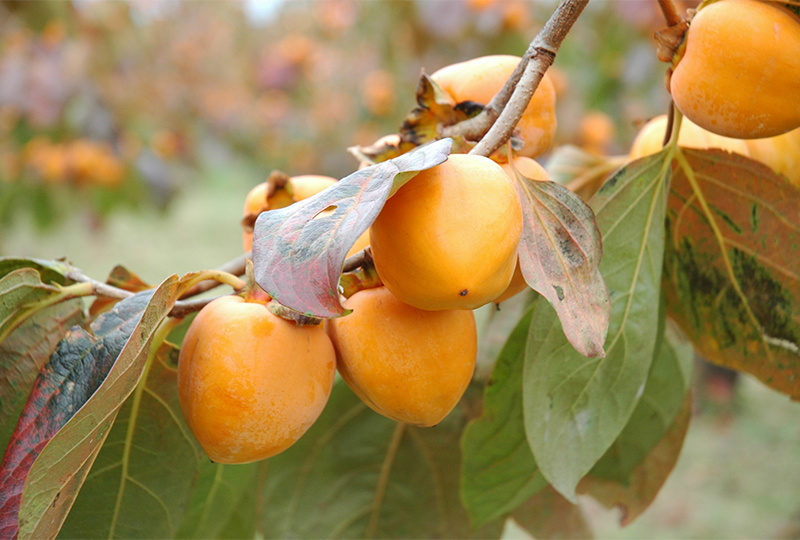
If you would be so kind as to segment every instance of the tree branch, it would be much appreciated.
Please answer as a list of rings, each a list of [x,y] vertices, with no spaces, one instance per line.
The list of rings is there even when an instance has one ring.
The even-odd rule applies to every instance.
[[[668,26],[673,26],[680,23],[682,19],[673,1],[674,0],[658,0],[658,3],[661,10]]]
[[[528,48],[521,63],[526,63],[521,76],[505,106],[486,134],[469,154],[489,156],[508,140],[528,104],[544,74],[553,62],[563,40],[585,7],[589,0],[561,0],[553,14]],[[510,80],[517,74],[516,69]]]

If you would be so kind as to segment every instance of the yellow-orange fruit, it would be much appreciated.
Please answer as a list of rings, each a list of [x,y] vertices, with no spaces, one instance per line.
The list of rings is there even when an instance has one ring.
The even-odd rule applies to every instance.
[[[299,327],[270,313],[264,304],[245,302],[241,297],[227,296],[213,301],[199,312],[186,334],[180,352],[178,374],[178,390],[181,409],[189,427],[210,459],[220,463],[246,463],[270,457],[288,448],[300,438],[320,415],[330,395],[335,373],[335,354],[331,342],[320,326]]]
[[[784,175],[794,185],[800,187],[800,128],[774,137],[758,139],[745,140],[750,157],[768,165],[775,171]]]
[[[339,372],[350,387],[366,404],[379,413],[397,421],[420,426],[432,426],[440,422],[455,407],[469,384],[474,371],[477,353],[477,334],[473,312],[464,310],[424,311],[407,305],[399,300],[384,287],[359,291],[345,302],[345,306],[353,311],[350,315],[328,321],[327,330],[335,347]]]
[[[701,149],[718,148],[742,155],[749,156],[749,152],[746,143],[740,139],[724,137],[710,132],[696,125],[685,116],[681,123],[681,129],[678,140],[678,144],[685,147]],[[667,126],[668,120],[666,115],[662,115],[649,121],[639,132],[633,143],[628,157],[632,160],[654,154],[661,150]]]
[[[773,2],[754,0],[720,0],[703,7],[692,20],[685,39],[685,51],[673,71],[669,88],[675,103],[684,115],[706,130],[725,136],[746,139],[769,137],[800,127],[800,19],[789,11]]]
[[[760,161],[788,179],[791,183],[800,186],[800,128],[778,136],[758,139],[737,139],[725,137],[709,132],[692,123],[688,118],[684,117],[681,124],[681,131],[678,142],[681,146],[700,149],[719,148]],[[631,160],[654,154],[661,149],[668,119],[663,115],[648,122],[639,133],[634,141],[629,156]]]
[[[523,157],[518,157],[513,160],[514,167],[525,177],[536,180],[550,180],[548,173],[540,164],[531,158]],[[506,289],[494,302],[498,304],[520,293],[529,288],[522,273],[519,261],[518,261],[510,283]],[[500,164],[503,169],[510,178],[514,178],[516,174],[510,163]]]
[[[510,282],[516,263],[516,250],[522,227],[522,213],[518,195],[502,168],[489,158],[455,153],[446,162],[418,174],[389,199],[371,227],[371,246],[376,269],[385,286],[402,301],[420,309],[473,309],[492,301],[503,293]]]
[[[496,55],[477,58],[467,61],[450,65],[435,72],[431,77],[434,81],[454,98],[456,102],[472,101],[486,105],[503,86],[520,61],[519,57],[507,55]],[[531,157],[535,157],[542,153],[550,144],[555,133],[557,124],[555,110],[556,96],[553,84],[549,76],[545,74],[517,126],[524,143],[523,149],[519,151],[519,155]]]

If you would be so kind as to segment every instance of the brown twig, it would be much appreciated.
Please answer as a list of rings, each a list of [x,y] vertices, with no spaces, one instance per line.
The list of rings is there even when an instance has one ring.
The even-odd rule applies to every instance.
[[[521,76],[504,108],[484,137],[480,141],[469,153],[476,155],[489,156],[504,144],[511,135],[546,71],[552,64],[563,40],[585,7],[589,0],[561,0],[553,14],[531,44],[523,57],[523,62],[529,58]]]
[[[93,295],[102,296],[112,298],[123,299],[134,295],[135,293],[106,284],[93,279],[78,270],[73,268],[66,273],[66,277],[73,281],[92,284]]]
[[[372,258],[371,249],[368,245],[366,248],[345,260],[343,267],[342,272],[351,272],[363,266],[367,263],[372,264]]]
[[[658,0],[659,6],[663,14],[665,20],[668,26],[673,26],[680,23],[682,20],[682,18],[678,12],[677,8],[672,0]]]

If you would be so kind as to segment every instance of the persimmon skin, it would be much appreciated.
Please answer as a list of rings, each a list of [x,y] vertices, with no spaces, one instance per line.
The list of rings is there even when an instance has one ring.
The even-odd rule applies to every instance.
[[[503,86],[520,61],[520,57],[509,55],[493,55],[478,58],[446,66],[433,73],[431,77],[440,87],[451,95],[456,102],[471,101],[486,105]],[[524,143],[522,150],[517,153],[522,156],[536,157],[549,147],[555,133],[557,125],[555,109],[556,99],[555,88],[550,77],[545,74],[525,110],[517,126]]]
[[[675,67],[670,82],[670,90],[676,105],[684,115],[706,130],[729,137],[749,139],[775,136],[800,127],[800,31],[800,18],[774,3],[755,0],[720,0],[702,8],[692,20],[685,39],[685,51]]]
[[[185,420],[205,452],[213,462],[231,464],[246,463],[267,458],[282,452],[296,442],[318,418],[329,398],[335,374],[335,354],[331,342],[321,327],[310,326],[300,327],[269,312],[265,305],[253,302],[246,302],[239,296],[226,296],[212,302],[202,309],[191,324],[181,347],[178,371],[178,389],[180,404]]]
[[[419,173],[387,201],[370,230],[372,252],[377,272],[386,287],[402,301],[417,308],[429,310],[452,309],[473,309],[492,301],[503,293],[511,280],[516,263],[516,250],[522,230],[522,213],[518,195],[502,168],[489,158],[454,153],[444,163]]]
[[[684,117],[681,124],[681,131],[678,141],[680,146],[701,149],[718,148],[745,156],[761,162],[785,177],[793,184],[800,187],[800,128],[773,137],[754,139],[736,139],[714,134],[703,129]],[[667,117],[663,115],[653,119],[644,126],[635,139],[629,154],[631,160],[654,154],[661,150],[663,140],[667,124]]]
[[[459,310],[429,311],[417,309],[399,301],[385,286],[357,292],[345,302],[345,306],[353,311],[349,316],[328,320],[327,329],[337,353],[337,365],[342,378],[359,397],[375,411],[396,421],[426,427],[438,424],[457,404],[472,378],[477,356],[477,334],[474,315],[471,311]]]

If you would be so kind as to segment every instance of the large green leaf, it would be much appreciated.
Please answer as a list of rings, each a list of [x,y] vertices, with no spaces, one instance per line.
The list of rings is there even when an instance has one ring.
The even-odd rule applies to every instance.
[[[259,531],[265,538],[466,538],[471,537],[498,538],[502,523],[494,522],[476,531],[470,529],[468,517],[459,500],[460,449],[458,443],[465,421],[458,408],[434,428],[421,428],[397,423],[373,412],[340,381],[335,385],[327,407],[315,424],[293,447],[267,461],[267,472],[259,508]]]
[[[75,349],[64,352],[83,358],[113,356],[113,366],[99,387],[47,444],[38,456],[27,476],[19,512],[19,538],[54,537],[61,526],[87,473],[109,431],[122,403],[137,385],[145,366],[145,360],[157,328],[169,312],[177,297],[177,277],[167,278],[155,291],[143,293],[122,301],[112,311],[97,319],[91,328],[97,337],[75,331]],[[57,392],[69,394],[72,390],[68,383]]]
[[[555,311],[549,303],[539,302],[534,310],[527,347],[523,393],[526,434],[541,472],[558,491],[574,503],[576,484],[595,464],[612,444],[627,423],[644,389],[656,342],[664,237],[664,219],[669,168],[669,150],[635,162],[616,172],[591,201],[603,238],[605,257],[599,266],[608,287],[612,304],[609,330],[605,345],[606,356],[602,358],[586,358],[571,347],[564,334]]]
[[[627,482],[623,483],[609,480],[602,480],[590,475],[583,479],[578,488],[580,493],[589,494],[608,508],[618,508],[621,512],[621,525],[625,526],[633,521],[650,506],[676,464],[686,436],[691,418],[691,394],[687,393],[680,409],[669,429],[656,446],[652,449],[641,463],[634,468]]]
[[[55,272],[44,269],[36,262],[31,262],[32,267],[21,266],[9,271],[11,260],[0,260],[0,267],[8,271],[0,280],[0,334],[7,331],[7,337],[0,342],[0,449],[5,450],[39,371],[67,329],[83,320],[80,300],[74,299],[49,306],[20,321],[25,304],[40,300],[54,293],[55,287],[42,282],[40,270],[53,279]],[[62,275],[57,282],[65,282]]]
[[[546,485],[544,478],[540,475],[526,439],[523,419],[522,398],[522,377],[528,329],[533,311],[532,306],[523,316],[509,337],[499,356],[485,390],[483,412],[481,417],[470,422],[465,431],[461,441],[463,456],[461,476],[461,497],[473,523],[479,526],[506,515]]]
[[[664,336],[659,342],[645,389],[628,423],[618,438],[592,470],[590,474],[596,477],[627,484],[634,469],[649,453],[662,438],[672,424],[690,387],[694,358],[693,347],[670,324],[664,327]]]
[[[702,356],[730,368],[750,372],[766,384],[795,398],[800,398],[800,214],[798,210],[800,190],[760,163],[718,150],[706,151],[682,149],[669,194],[666,255],[663,285],[668,312],[681,326]]]

